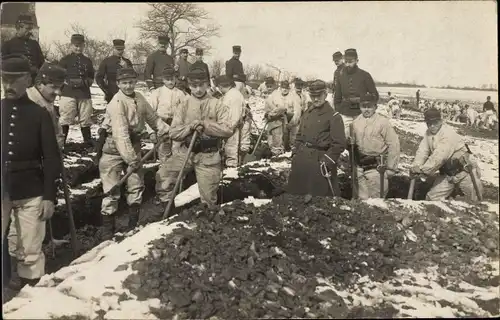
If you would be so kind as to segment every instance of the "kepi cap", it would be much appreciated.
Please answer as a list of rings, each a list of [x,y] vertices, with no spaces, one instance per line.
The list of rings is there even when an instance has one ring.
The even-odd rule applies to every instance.
[[[162,76],[165,77],[172,77],[176,76],[176,72],[175,71],[172,67],[168,66],[162,71]]]
[[[28,59],[24,55],[16,54],[6,55],[2,56],[1,61],[1,66],[2,74],[13,76],[20,76],[31,73],[30,63]]]
[[[170,38],[168,36],[164,35],[160,36],[158,36],[158,42],[161,44],[168,44],[170,40]]]
[[[125,48],[125,41],[121,39],[114,39],[113,42],[113,46],[118,49],[123,48],[121,49]]]
[[[325,92],[325,91],[327,87],[325,82],[321,80],[317,79],[318,80],[314,80],[309,86],[309,94],[312,96],[318,96]]]
[[[295,88],[298,89],[302,89],[304,85],[304,83],[302,79],[298,78],[295,81]]]
[[[335,52],[332,56],[334,61],[337,60],[339,60],[343,58],[343,56],[341,52],[339,51]]]
[[[225,75],[220,75],[222,76],[217,77],[215,81],[217,85],[225,87],[233,86],[234,85],[234,81],[230,78]]]
[[[239,45],[235,45],[232,47],[233,53],[240,53],[241,51],[241,46]]]
[[[438,109],[434,108],[430,108],[424,112],[424,119],[426,123],[438,121],[442,119],[441,117],[441,113]]]
[[[201,48],[196,48],[195,53],[197,55],[203,55],[203,49]]]
[[[17,23],[34,24],[34,20],[32,16],[32,15],[25,14],[21,14],[18,16]]]
[[[117,70],[116,80],[120,80],[133,78],[137,78],[137,74],[133,68],[121,68]]]
[[[360,98],[360,103],[363,105],[369,105],[373,106],[374,104],[376,107],[376,103],[377,101],[376,96],[373,95],[369,93],[368,93],[364,95]]]
[[[199,68],[195,68],[191,70],[190,70],[187,76],[189,82],[191,83],[208,81],[208,77],[206,71],[203,69]]]
[[[183,53],[188,53],[188,49],[184,48],[180,50],[181,55]]]
[[[47,62],[42,65],[37,75],[37,79],[44,80],[59,86],[63,84],[65,80],[67,71],[61,66],[57,64],[49,62]]]
[[[345,50],[344,56],[346,59],[349,58],[357,59],[358,57],[358,55],[356,49],[352,48]]]
[[[85,42],[85,39],[83,35],[79,34],[74,34],[71,36],[71,40],[70,40],[72,44],[81,44]]]
[[[273,77],[267,77],[265,80],[265,84],[268,85],[274,85],[275,83],[275,81]]]

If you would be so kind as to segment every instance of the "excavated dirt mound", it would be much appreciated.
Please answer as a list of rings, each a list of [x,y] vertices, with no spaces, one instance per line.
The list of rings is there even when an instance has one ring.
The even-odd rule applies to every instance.
[[[153,241],[148,257],[134,263],[133,268],[137,273],[128,277],[124,285],[140,300],[159,298],[162,307],[151,311],[162,320],[177,315],[179,319],[216,317],[224,319],[274,317],[324,317],[335,318],[368,316],[375,317],[393,317],[398,312],[390,306],[381,305],[371,310],[349,309],[338,295],[330,290],[317,295],[318,277],[326,278],[345,289],[362,276],[369,276],[372,280],[384,281],[393,277],[396,269],[412,268],[417,271],[436,264],[451,283],[452,279],[467,279],[473,284],[492,284],[499,279],[481,279],[470,265],[471,259],[482,254],[498,257],[498,226],[491,223],[492,218],[473,207],[451,214],[438,207],[429,205],[422,215],[405,216],[402,210],[390,211],[358,202],[352,203],[342,199],[315,198],[306,204],[301,196],[281,195],[267,205],[256,207],[237,201],[218,210],[208,211],[202,206],[196,206],[182,212],[173,220],[195,225],[193,229],[180,228],[165,238]]]

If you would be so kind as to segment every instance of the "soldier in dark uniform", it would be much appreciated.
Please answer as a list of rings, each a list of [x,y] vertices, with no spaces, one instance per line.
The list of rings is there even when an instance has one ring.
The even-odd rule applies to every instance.
[[[338,51],[333,54],[332,58],[337,68],[336,69],[334,72],[333,87],[333,92],[335,92],[335,85],[342,69],[343,69],[344,65],[343,56],[341,52],[339,51]]]
[[[379,100],[379,95],[374,82],[370,74],[357,66],[358,60],[358,56],[355,49],[346,49],[344,56],[345,65],[340,73],[335,85],[334,102],[335,110],[341,114],[344,122],[346,136],[350,136],[350,125],[354,119],[361,114],[360,105],[360,99],[368,93],[372,95],[375,103]]]
[[[197,48],[195,52],[196,56],[196,61],[192,64],[190,69],[192,70],[195,69],[204,69],[207,74],[207,78],[210,79],[209,67],[208,66],[203,60],[203,49],[199,48]]]
[[[158,50],[149,55],[147,59],[144,74],[145,80],[147,84],[149,89],[154,87],[155,89],[163,85],[162,76],[162,72],[167,66],[174,67],[174,60],[166,51],[168,45],[170,40],[168,36],[159,36],[158,38],[159,46]]]
[[[106,58],[102,61],[96,74],[96,83],[101,89],[105,95],[105,99],[108,104],[114,95],[118,92],[118,88],[116,78],[117,70],[123,68],[132,68],[133,66],[132,62],[128,59],[123,57],[125,46],[125,41],[121,39],[114,39],[113,44],[114,48],[112,56]]]
[[[32,83],[34,83],[35,78],[44,61],[44,57],[39,44],[36,40],[31,39],[32,31],[34,24],[32,16],[23,14],[19,16],[16,25],[16,36],[13,38],[5,42],[2,46],[2,55],[17,54],[21,54],[26,56],[30,63],[30,72],[32,79]]]
[[[64,57],[60,61],[60,65],[67,70],[67,76],[66,83],[63,87],[61,97],[59,101],[60,124],[61,124],[64,136],[64,141],[66,141],[70,125],[74,124],[75,117],[78,117],[84,142],[88,148],[93,148],[93,143],[90,128],[92,121],[91,117],[93,113],[93,109],[90,88],[94,79],[95,72],[92,61],[82,53],[84,48],[85,42],[84,36],[79,34],[73,34],[71,37],[71,47],[72,53]]]
[[[14,253],[17,260],[17,272],[23,286],[27,284],[32,285],[36,284],[45,272],[45,257],[42,250],[42,245],[45,235],[45,222],[54,214],[57,187],[56,182],[61,172],[61,160],[51,117],[48,111],[28,98],[26,91],[31,82],[30,76],[31,70],[29,61],[22,56],[16,55],[7,55],[2,58],[2,85],[6,96],[1,101],[2,135],[2,241],[5,237],[10,218],[16,231],[16,237],[8,239],[10,251]]]
[[[244,71],[242,63],[239,59],[240,59],[241,53],[241,46],[237,45],[236,45],[232,47],[233,51],[233,57],[227,61],[226,60],[225,66],[226,76],[233,80],[235,83],[237,89],[241,91],[245,84],[241,82],[236,79],[240,74],[244,74]]]
[[[344,127],[342,118],[338,112],[334,111],[326,100],[327,92],[326,82],[320,80],[316,80],[309,86],[309,92],[312,102],[303,114],[300,123],[299,131],[296,140],[294,148],[292,150],[292,162],[287,191],[292,194],[315,196],[332,196],[328,181],[321,170],[320,163],[324,162],[327,169],[332,175],[330,179],[336,196],[340,196],[340,191],[336,177],[337,173],[337,163],[340,156],[346,146],[346,139],[343,127]]]

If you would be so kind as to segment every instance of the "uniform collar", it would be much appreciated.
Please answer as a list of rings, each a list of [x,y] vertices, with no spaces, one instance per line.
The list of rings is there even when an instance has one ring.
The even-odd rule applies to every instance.
[[[315,111],[321,114],[325,113],[328,109],[326,108],[332,108],[328,105],[330,104],[326,101],[320,106],[317,106],[317,107],[312,104],[306,109],[306,112],[311,112]]]

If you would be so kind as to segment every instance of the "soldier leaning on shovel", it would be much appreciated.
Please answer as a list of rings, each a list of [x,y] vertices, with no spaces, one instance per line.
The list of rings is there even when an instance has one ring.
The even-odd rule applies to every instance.
[[[16,230],[17,237],[8,240],[17,260],[17,272],[20,278],[21,286],[28,284],[34,286],[45,273],[45,256],[42,250],[42,243],[45,237],[45,223],[54,213],[57,189],[56,181],[61,173],[61,160],[52,119],[48,111],[28,98],[26,91],[31,83],[31,70],[29,61],[22,56],[10,55],[2,57],[2,81],[5,97],[1,102],[2,122],[2,241],[5,241],[5,235],[11,216],[13,225]]]
[[[388,190],[388,179],[396,173],[400,155],[400,145],[398,136],[391,124],[389,118],[376,112],[377,105],[373,96],[369,95],[365,95],[361,100],[360,109],[362,113],[352,122],[354,136],[351,142],[355,144],[355,159],[357,166],[358,188],[358,195],[359,199],[377,198],[380,197],[385,198]]]
[[[228,138],[234,133],[231,129],[228,109],[223,105],[219,99],[214,98],[207,94],[209,84],[207,76],[203,69],[193,69],[188,73],[188,78],[191,94],[179,107],[175,112],[170,131],[170,137],[174,140],[182,143],[178,151],[173,154],[160,169],[166,178],[162,184],[162,191],[157,193],[167,209],[170,200],[174,198],[173,192],[178,176],[194,169],[196,174],[201,202],[213,208],[217,202],[217,192],[221,178],[222,166],[220,150],[222,139]],[[195,132],[198,136],[190,153],[188,148]],[[187,157],[186,167],[182,167]]]
[[[310,86],[309,91],[312,102],[302,116],[295,145],[292,151],[292,162],[288,185],[288,192],[292,194],[306,195],[306,202],[312,196],[340,196],[340,191],[337,179],[337,162],[346,145],[346,140],[342,118],[326,101],[327,91],[326,82],[317,79]]]
[[[141,153],[141,134],[145,129],[145,122],[156,131],[159,139],[167,139],[169,126],[159,118],[147,101],[140,93],[135,91],[135,87],[137,80],[137,75],[133,68],[123,68],[118,70],[117,78],[119,91],[107,106],[104,126],[107,130],[106,139],[102,151],[102,156],[99,161],[99,170],[105,196],[102,201],[101,210],[104,228],[103,239],[110,239],[115,231],[115,214],[118,208],[118,202],[120,198],[120,188],[114,188],[119,182],[122,171],[133,172],[127,180],[127,203],[129,207],[129,228],[135,227],[139,221],[140,209],[144,188],[143,173],[140,167]]]
[[[439,169],[439,173],[431,189],[427,194],[426,199],[431,201],[436,200],[443,200],[449,197],[457,185],[467,198],[472,201],[482,200],[482,184],[480,180],[480,170],[468,147],[461,136],[451,127],[443,122],[440,111],[434,108],[430,108],[424,114],[424,118],[428,128],[419,146],[413,163],[409,173],[413,176],[428,176],[433,174]]]
[[[128,59],[123,57],[125,46],[125,41],[121,39],[113,39],[113,55],[108,57],[103,60],[99,66],[98,70],[96,74],[96,82],[105,95],[105,100],[108,104],[114,95],[118,92],[117,79],[116,81],[117,70],[125,67],[132,68],[133,66],[132,62]]]

